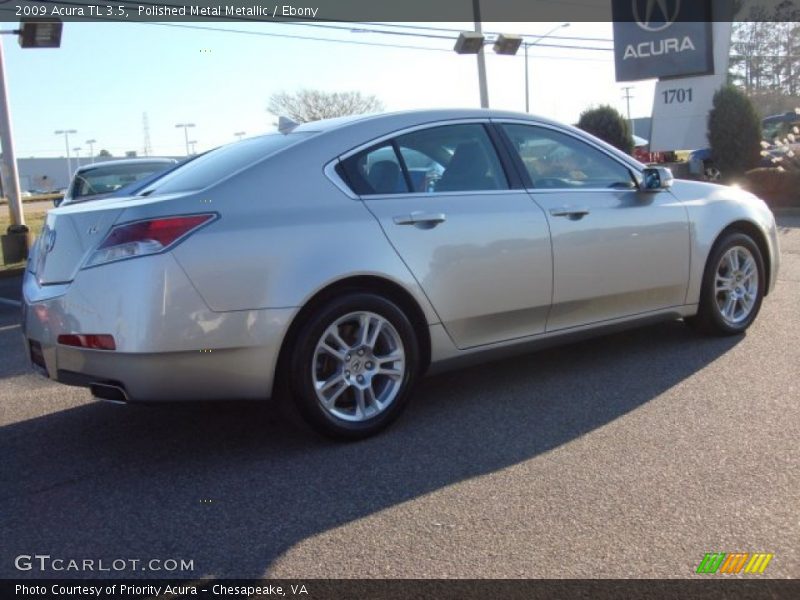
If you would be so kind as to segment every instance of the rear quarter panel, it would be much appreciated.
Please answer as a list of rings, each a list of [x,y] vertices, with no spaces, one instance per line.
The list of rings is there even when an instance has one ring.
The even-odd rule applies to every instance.
[[[415,280],[388,242],[380,227],[361,201],[349,198],[323,174],[323,165],[337,155],[316,144],[300,144],[198,195],[196,205],[218,212],[220,219],[188,239],[172,252],[211,309],[215,311],[228,311],[301,306],[317,292],[328,285],[349,276],[372,275],[390,280],[408,290],[417,301],[430,323],[439,321]]]

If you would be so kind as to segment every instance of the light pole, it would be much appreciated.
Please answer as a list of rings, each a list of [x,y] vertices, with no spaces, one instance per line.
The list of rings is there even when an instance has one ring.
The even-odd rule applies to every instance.
[[[191,140],[187,143],[189,143],[191,150],[191,155],[193,155],[196,153],[195,150],[195,146],[197,142],[196,140]]]
[[[93,148],[96,141],[95,139],[89,139],[91,140],[86,140],[86,142],[85,143],[89,145],[90,163],[90,164],[94,164],[94,152]]]
[[[76,169],[81,167],[80,160],[80,152],[82,148],[80,147],[79,147],[72,148],[76,155]]]
[[[487,81],[483,48],[485,39],[481,31],[478,2],[475,0],[474,7],[478,18],[475,23],[475,32],[461,32],[454,47],[454,51],[459,54],[476,54],[478,58],[478,67],[481,108],[489,108]],[[506,55],[515,55],[522,42],[522,38],[516,35],[498,34],[493,47],[495,54]]]
[[[543,39],[549,36],[559,29],[569,27],[570,23],[566,22],[561,24],[544,34],[538,37],[532,42],[523,42],[524,50],[524,54],[525,62],[524,60],[525,78],[525,112],[530,113],[529,82],[529,64],[528,53],[529,47],[538,44]]]
[[[4,190],[8,199],[11,224],[7,229],[6,235],[0,236],[4,263],[8,264],[28,258],[28,229],[25,225],[21,200],[18,169],[15,154],[9,105],[5,77],[3,49],[0,42],[0,143],[2,147],[2,162],[0,166]],[[61,39],[62,25],[59,19],[22,18],[19,29],[0,31],[0,34],[17,34],[19,43],[22,48],[59,48]]]
[[[71,180],[72,176],[71,155],[70,155],[69,136],[71,134],[76,134],[78,130],[70,129],[68,130],[56,130],[54,133],[57,135],[64,135],[67,161],[67,168],[68,172],[67,183],[68,185]]]
[[[241,131],[237,132],[235,132],[234,135],[237,139],[237,141],[240,141],[242,138],[246,133],[247,132]]]
[[[477,55],[477,59],[479,84],[481,108],[489,108],[488,87],[485,59],[483,44],[482,43]],[[474,24],[475,33],[482,37],[482,32],[480,12],[479,0],[473,0]]]
[[[190,152],[188,133],[188,128],[196,127],[194,123],[180,123],[175,125],[176,128],[184,128],[185,137],[186,151],[187,157]]]

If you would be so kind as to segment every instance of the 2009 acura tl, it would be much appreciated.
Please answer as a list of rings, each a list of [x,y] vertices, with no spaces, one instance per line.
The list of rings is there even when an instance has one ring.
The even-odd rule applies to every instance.
[[[419,374],[467,359],[535,347],[560,338],[661,319],[683,319],[711,334],[738,334],[749,327],[776,279],[779,257],[774,217],[763,201],[738,189],[672,179],[667,169],[647,169],[628,156],[571,127],[514,113],[470,110],[441,110],[358,117],[305,124],[291,131],[243,141],[210,152],[156,180],[136,197],[105,200],[51,210],[24,279],[24,329],[32,362],[59,382],[89,386],[96,397],[129,401],[190,399],[269,398],[278,387],[287,389],[308,421],[325,434],[353,438],[375,433],[399,415]]]

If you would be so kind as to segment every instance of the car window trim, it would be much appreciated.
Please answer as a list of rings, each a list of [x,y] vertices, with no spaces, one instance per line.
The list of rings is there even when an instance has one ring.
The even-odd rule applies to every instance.
[[[543,128],[565,135],[598,151],[627,170],[631,175],[633,184],[636,184],[641,176],[641,168],[632,162],[625,161],[589,139],[584,139],[569,130],[546,123],[519,119],[499,118],[492,118],[492,123],[496,125],[498,133],[511,155],[511,159],[519,173],[527,190],[536,193],[562,193],[566,191],[581,193],[590,193],[614,191],[624,192],[637,189],[633,186],[628,190],[624,188],[601,187],[595,188],[574,188],[570,187],[556,188],[534,188],[530,175],[502,125],[507,124],[513,124]]]

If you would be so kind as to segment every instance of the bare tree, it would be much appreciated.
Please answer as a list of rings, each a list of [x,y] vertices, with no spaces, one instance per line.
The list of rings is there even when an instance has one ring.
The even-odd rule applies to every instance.
[[[375,95],[365,95],[358,91],[342,92],[328,92],[317,90],[302,89],[294,93],[280,92],[273,94],[268,101],[267,110],[277,116],[285,116],[299,123],[314,121],[329,118],[380,111],[384,108],[383,104]]]

